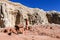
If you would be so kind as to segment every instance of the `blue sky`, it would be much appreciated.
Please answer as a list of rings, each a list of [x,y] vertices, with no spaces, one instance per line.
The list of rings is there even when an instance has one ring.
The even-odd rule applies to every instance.
[[[53,10],[60,11],[60,0],[12,0],[10,1],[17,2],[18,2],[29,7],[35,8],[39,8],[45,10],[46,11]]]

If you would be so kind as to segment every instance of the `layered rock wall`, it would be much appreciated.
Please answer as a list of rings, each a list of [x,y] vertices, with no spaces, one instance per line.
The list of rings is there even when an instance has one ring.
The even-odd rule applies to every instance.
[[[55,13],[54,11],[54,13],[50,12],[47,12],[41,9],[37,8],[30,8],[23,5],[19,3],[15,3],[10,1],[0,1],[0,26],[2,27],[3,24],[5,27],[14,27],[15,25],[22,24],[25,26],[28,25],[28,26],[36,24],[46,24],[53,23],[60,24],[59,20],[60,22],[60,15],[59,17],[60,14],[59,13]]]

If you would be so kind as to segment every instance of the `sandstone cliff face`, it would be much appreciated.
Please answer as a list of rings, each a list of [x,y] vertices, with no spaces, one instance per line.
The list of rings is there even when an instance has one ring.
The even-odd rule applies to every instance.
[[[57,13],[53,12],[47,12],[41,9],[35,8],[30,8],[23,5],[22,4],[9,1],[0,1],[0,26],[3,27],[3,26],[8,27],[13,27],[18,24],[23,24],[24,26],[28,25],[28,26],[36,24],[44,24],[53,23],[60,24],[59,20],[60,22],[60,20],[59,16],[60,18],[59,13],[55,12]],[[26,22],[27,20],[27,24]],[[53,19],[53,17],[54,17],[54,18]]]
[[[49,13],[48,11],[46,15],[49,22],[50,23],[60,24],[60,12],[54,11],[49,11]]]

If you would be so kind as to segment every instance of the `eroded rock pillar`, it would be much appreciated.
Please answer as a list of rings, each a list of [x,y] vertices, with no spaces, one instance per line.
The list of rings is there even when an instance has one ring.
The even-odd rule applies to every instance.
[[[4,21],[5,27],[14,27],[15,26],[16,14],[17,14],[16,10],[15,10],[11,8],[11,11],[8,6],[7,8],[8,5],[4,4],[3,4],[3,8],[4,18],[5,23]]]

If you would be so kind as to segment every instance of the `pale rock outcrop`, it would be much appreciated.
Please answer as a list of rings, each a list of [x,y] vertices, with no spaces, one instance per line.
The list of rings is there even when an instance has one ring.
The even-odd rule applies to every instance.
[[[12,7],[14,6],[7,3],[4,1],[2,2],[1,3],[1,10],[2,12],[0,13],[4,15],[3,21],[4,19],[4,23],[3,24],[7,27],[14,27],[15,26],[16,14],[18,11],[14,8],[16,7]]]
[[[0,26],[4,25],[5,27],[14,27],[15,25],[18,25],[18,24],[23,24],[25,27],[27,24],[28,26],[34,25],[34,24],[49,24],[49,23],[55,23],[55,22],[52,22],[52,19],[56,21],[56,20],[59,21],[59,20],[57,20],[57,19],[55,20],[55,19],[53,19],[53,17],[52,17],[52,19],[51,19],[51,14],[53,16],[53,14],[55,14],[55,12],[52,13],[52,12],[47,12],[43,10],[38,8],[30,8],[30,7],[27,7],[19,3],[11,2],[11,1],[0,1]],[[60,15],[59,15],[60,13],[58,13],[58,16],[60,17]],[[56,23],[59,24],[59,22]],[[57,12],[56,12],[57,13]],[[50,15],[50,16],[49,15]],[[54,18],[55,18],[55,17]]]
[[[49,22],[49,23],[60,24],[60,12],[54,11],[48,11],[46,15]]]

